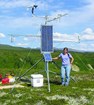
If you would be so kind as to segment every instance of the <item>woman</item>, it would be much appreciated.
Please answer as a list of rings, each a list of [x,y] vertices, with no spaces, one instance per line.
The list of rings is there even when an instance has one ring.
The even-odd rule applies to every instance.
[[[71,64],[73,63],[74,59],[70,53],[68,53],[68,49],[66,46],[63,50],[63,54],[62,52],[58,57],[53,58],[53,60],[57,60],[61,58],[62,60],[61,73],[62,86],[63,85],[68,86],[69,84],[70,78]]]

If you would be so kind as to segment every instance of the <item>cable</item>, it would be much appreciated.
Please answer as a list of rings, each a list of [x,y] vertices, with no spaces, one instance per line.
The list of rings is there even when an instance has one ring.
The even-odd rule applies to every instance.
[[[17,75],[18,75],[18,77],[21,75],[21,73],[26,63],[25,60],[23,60],[24,61],[20,71],[20,69]],[[27,55],[26,58],[29,57],[30,54],[32,49],[31,48]],[[24,59],[26,59],[24,58]]]
[[[90,69],[83,61],[81,58],[82,57],[80,57],[75,53],[74,53],[82,63],[86,69]]]

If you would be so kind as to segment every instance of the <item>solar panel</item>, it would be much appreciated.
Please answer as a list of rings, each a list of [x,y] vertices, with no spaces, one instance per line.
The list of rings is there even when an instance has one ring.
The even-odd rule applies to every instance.
[[[52,61],[52,58],[50,53],[45,53],[43,54],[45,61]]]
[[[41,30],[41,52],[53,52],[53,27],[52,26],[42,25]]]

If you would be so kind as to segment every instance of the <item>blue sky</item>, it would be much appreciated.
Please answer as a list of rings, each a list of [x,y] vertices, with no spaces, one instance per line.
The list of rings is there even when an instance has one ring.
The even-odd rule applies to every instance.
[[[94,0],[0,0],[0,44],[7,44],[15,46],[27,47],[36,48],[41,46],[40,43],[40,38],[29,37],[25,36],[19,36],[22,35],[40,35],[40,29],[41,25],[44,25],[45,21],[44,16],[48,16],[50,20],[58,16],[58,14],[62,14],[62,15],[67,13],[69,15],[63,16],[63,17],[59,19],[48,23],[48,25],[53,25],[53,33],[54,47],[61,48],[66,47],[81,50],[90,51],[94,51]],[[34,10],[35,16],[32,16],[31,9],[27,8],[28,7],[29,7],[35,4],[39,6]],[[13,37],[13,41],[11,44],[10,35],[14,35],[16,37]],[[78,35],[80,39],[80,43],[76,42],[78,41]]]

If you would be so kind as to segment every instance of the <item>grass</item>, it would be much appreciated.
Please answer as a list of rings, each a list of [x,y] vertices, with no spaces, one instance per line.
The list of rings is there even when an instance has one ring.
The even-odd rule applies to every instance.
[[[60,74],[60,70],[51,62],[49,62],[49,67],[50,71],[56,72],[56,74],[50,73],[50,80],[51,92],[48,92],[48,86],[47,81],[46,74],[44,71],[44,61],[39,62],[38,64],[22,77],[22,79],[26,82],[18,81],[16,82],[25,86],[24,88],[14,88],[13,90],[11,89],[6,89],[0,90],[0,105],[94,105],[94,94],[93,96],[94,90],[94,71],[89,69],[87,65],[87,64],[91,64],[94,69],[94,53],[81,53],[71,52],[75,60],[74,63],[75,64],[80,68],[80,71],[78,72],[71,72],[71,78],[69,86],[62,86],[61,83]],[[0,50],[0,74],[3,74],[3,78],[4,77],[6,73],[10,73],[10,72],[14,73],[17,77],[21,75],[30,68],[34,64],[40,59],[42,58],[42,53],[41,55],[39,50],[19,49],[21,48],[15,49],[16,48],[9,49],[8,47],[5,49],[4,50],[3,47]],[[44,78],[44,86],[39,88],[36,88],[32,87],[30,81],[26,80],[28,79],[30,80],[31,79],[30,75],[34,73],[38,73],[43,74]],[[55,51],[52,55],[53,57],[57,56],[62,52],[60,51]],[[56,62],[59,66],[61,65],[61,61],[56,61]]]
[[[50,73],[50,78],[51,92],[48,92],[47,84],[47,80],[45,78],[44,82],[44,86],[42,87],[36,88],[32,87],[30,82],[20,82],[26,87],[22,88],[14,88],[12,92],[11,89],[1,90],[0,91],[0,105],[32,105],[94,105],[94,73],[93,71],[80,71],[79,73],[73,72],[71,72],[71,75],[74,79],[75,77],[76,82],[74,82],[71,78],[70,85],[68,86],[62,86],[60,83],[60,76],[55,75],[51,74]]]

